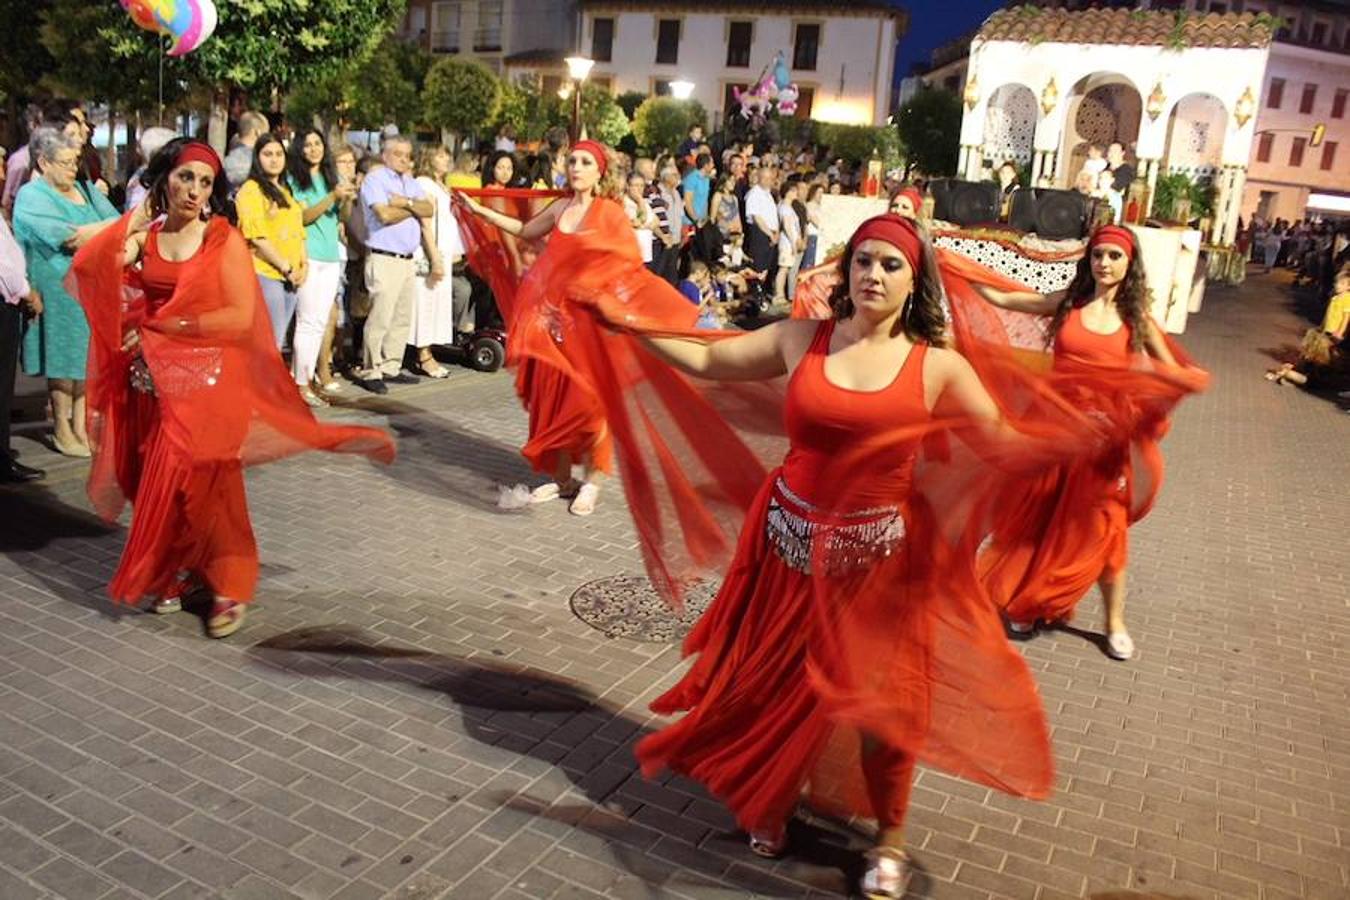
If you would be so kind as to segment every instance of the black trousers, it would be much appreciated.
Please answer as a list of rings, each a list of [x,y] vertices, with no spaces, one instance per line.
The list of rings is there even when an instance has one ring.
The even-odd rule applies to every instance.
[[[7,457],[10,449],[11,421],[18,360],[22,332],[23,314],[21,306],[0,301],[0,453]],[[0,459],[0,465],[8,465],[7,459]]]

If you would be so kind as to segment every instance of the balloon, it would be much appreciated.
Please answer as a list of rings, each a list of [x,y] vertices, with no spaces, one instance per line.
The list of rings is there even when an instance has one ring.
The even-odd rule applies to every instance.
[[[137,26],[173,38],[167,55],[182,56],[198,48],[212,33],[217,23],[217,13],[213,0],[120,0],[121,5],[130,15]]]

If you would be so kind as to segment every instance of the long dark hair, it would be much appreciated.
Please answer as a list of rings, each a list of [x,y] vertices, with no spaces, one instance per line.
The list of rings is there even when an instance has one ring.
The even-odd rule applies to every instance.
[[[148,191],[151,212],[155,217],[163,214],[168,209],[168,182],[170,173],[175,169],[177,158],[186,144],[193,142],[190,138],[177,137],[167,143],[153,155],[140,176],[141,183]],[[224,216],[233,222],[234,210],[230,198],[230,184],[222,171],[215,175],[207,205],[211,214]]]
[[[304,157],[304,145],[309,135],[317,136],[323,148],[323,155],[319,165],[319,172],[324,181],[326,187],[330,190],[337,184],[337,179],[332,156],[322,132],[314,128],[309,128],[294,138],[288,155],[286,175],[293,189],[308,190],[313,189],[313,182],[310,163]]]
[[[943,292],[936,260],[928,235],[922,226],[918,226],[922,249],[918,268],[915,274],[912,295],[904,302],[899,319],[899,327],[911,341],[924,343],[936,347],[945,347],[948,343],[948,331],[943,305]],[[855,248],[851,242],[846,248],[839,262],[840,279],[830,294],[829,303],[836,320],[846,320],[854,314],[854,307],[849,294],[850,271]]]
[[[248,179],[256,183],[265,197],[271,202],[282,208],[289,208],[290,202],[285,191],[264,172],[260,163],[260,152],[272,143],[278,143],[285,153],[285,145],[278,136],[270,131],[259,136],[255,145]],[[279,183],[286,175],[284,168],[278,179]]]
[[[493,174],[498,161],[503,158],[509,158],[512,163],[512,177],[507,186],[514,187],[518,184],[522,174],[522,168],[514,154],[504,150],[497,150],[488,157],[482,172],[482,183],[485,188],[496,186]]]
[[[1142,351],[1149,326],[1149,310],[1151,303],[1151,293],[1147,286],[1145,269],[1137,242],[1132,239],[1134,248],[1124,276],[1116,292],[1114,301],[1118,314],[1129,330],[1129,344],[1132,351]],[[1065,291],[1065,296],[1051,319],[1046,338],[1046,348],[1052,347],[1059,332],[1072,309],[1092,299],[1096,284],[1091,269],[1092,246],[1080,261],[1073,279]]]

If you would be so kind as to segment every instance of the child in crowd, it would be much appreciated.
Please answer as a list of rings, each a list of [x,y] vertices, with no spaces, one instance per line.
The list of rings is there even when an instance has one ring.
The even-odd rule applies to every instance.
[[[1282,384],[1326,386],[1344,379],[1346,361],[1342,345],[1350,319],[1350,264],[1339,269],[1334,281],[1333,295],[1329,303],[1320,329],[1310,329],[1305,333],[1300,349],[1299,359],[1293,363],[1286,363],[1266,373],[1267,380]]]

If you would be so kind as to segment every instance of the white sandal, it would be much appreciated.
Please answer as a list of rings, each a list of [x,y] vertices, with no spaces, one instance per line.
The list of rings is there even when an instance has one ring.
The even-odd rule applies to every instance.
[[[756,855],[766,859],[778,859],[784,855],[787,845],[787,833],[785,829],[779,829],[776,833],[766,832],[749,832],[749,848]]]
[[[1134,644],[1128,632],[1120,631],[1107,634],[1107,652],[1111,658],[1120,661],[1126,661],[1131,660],[1135,652]]]
[[[578,516],[588,516],[593,513],[598,499],[599,487],[591,483],[586,483],[581,486],[569,507],[569,513]]]
[[[863,895],[870,900],[898,900],[904,896],[910,877],[908,856],[902,851],[886,847],[876,847],[866,853],[868,864],[860,884]]]

